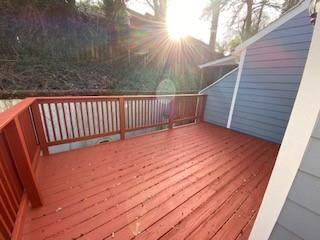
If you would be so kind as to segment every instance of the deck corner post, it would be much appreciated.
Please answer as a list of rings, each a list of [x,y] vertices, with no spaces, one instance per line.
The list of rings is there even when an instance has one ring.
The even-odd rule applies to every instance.
[[[42,202],[38,186],[34,172],[32,167],[30,158],[25,141],[23,137],[22,129],[19,121],[17,117],[12,122],[8,124],[5,130],[5,135],[13,160],[14,160],[17,171],[22,183],[26,190],[28,198],[34,208],[42,206]]]
[[[173,96],[171,101],[170,104],[169,119],[169,129],[172,129],[173,127],[174,122],[175,106],[176,97],[174,96]]]
[[[119,100],[119,109],[120,125],[120,139],[123,140],[125,139],[125,129],[126,131],[125,126],[125,101],[124,97],[120,97]]]
[[[48,147],[46,143],[46,139],[44,129],[42,123],[38,101],[35,101],[31,106],[32,115],[34,122],[35,129],[40,146],[42,151],[43,151],[43,155],[47,156],[48,155],[49,155]]]

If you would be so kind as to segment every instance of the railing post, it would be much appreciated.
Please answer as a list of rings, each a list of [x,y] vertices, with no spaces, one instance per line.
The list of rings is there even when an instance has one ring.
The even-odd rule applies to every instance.
[[[169,129],[172,129],[173,127],[174,122],[175,106],[176,97],[174,95],[170,103],[170,107],[169,118]]]
[[[4,130],[5,136],[12,156],[20,178],[22,183],[26,190],[29,201],[30,200],[32,207],[38,207],[42,206],[42,203],[37,182],[34,173],[32,169],[30,158],[25,141],[23,135],[20,123],[17,117],[8,124]]]
[[[39,143],[44,155],[49,155],[48,147],[46,143],[46,139],[44,129],[42,123],[39,106],[37,101],[35,101],[31,106],[32,115],[34,122],[36,132]]]
[[[123,140],[125,139],[125,129],[126,131],[125,126],[125,101],[124,97],[120,97],[119,100],[119,109],[120,113],[119,111],[120,123],[120,139]]]
[[[200,114],[200,122],[204,122],[204,118],[205,110],[207,99],[207,95],[203,95],[202,98],[200,109],[201,109]]]

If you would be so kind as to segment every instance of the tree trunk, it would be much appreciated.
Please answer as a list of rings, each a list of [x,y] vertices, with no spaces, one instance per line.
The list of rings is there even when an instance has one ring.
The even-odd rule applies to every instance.
[[[166,17],[167,5],[167,0],[153,0],[153,7],[155,18],[160,21],[165,21]]]
[[[160,5],[161,19],[165,21],[166,19],[167,4],[167,0],[160,0]]]
[[[253,0],[247,0],[246,2],[247,8],[247,12],[246,17],[244,22],[243,35],[242,37],[244,41],[245,40],[248,39],[251,35],[252,26],[252,22],[253,6]]]
[[[255,34],[259,31],[260,27],[260,26],[262,19],[263,14],[265,5],[266,4],[266,0],[264,0],[262,3],[261,7],[259,11],[258,19],[256,23],[256,25],[254,30],[254,34]]]
[[[298,0],[285,0],[282,6],[282,13],[285,13],[286,12],[294,6],[300,1]]]
[[[216,47],[217,34],[219,18],[220,14],[220,8],[219,4],[215,3],[212,7],[212,14],[211,27],[211,31],[209,45],[212,50],[215,51]]]

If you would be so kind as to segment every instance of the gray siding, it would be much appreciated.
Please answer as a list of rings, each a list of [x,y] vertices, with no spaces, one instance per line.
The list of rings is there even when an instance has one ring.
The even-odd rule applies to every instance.
[[[284,237],[289,233],[296,237],[291,239],[320,240],[320,160],[320,116],[318,120],[311,138],[299,169],[289,193],[285,204],[281,212],[276,225],[269,239],[272,240],[277,240],[288,239]]]
[[[217,82],[201,92],[208,95],[206,107],[205,112],[204,120],[211,123],[226,127],[232,99],[233,94],[238,71],[237,69],[233,70],[233,71],[226,75]]]
[[[270,239],[279,240],[302,240],[302,238],[301,238],[295,234],[286,229],[282,226],[278,224],[276,224],[272,233],[270,237]]]
[[[302,76],[307,57],[313,31],[313,27],[309,21],[308,10],[296,16],[248,47],[245,59],[237,97],[235,105],[231,128],[235,130],[243,132],[278,143],[282,141],[292,109]]]

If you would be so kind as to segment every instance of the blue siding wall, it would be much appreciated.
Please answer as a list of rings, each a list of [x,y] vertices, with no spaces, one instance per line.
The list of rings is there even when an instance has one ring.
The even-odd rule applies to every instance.
[[[278,143],[281,142],[288,122],[304,69],[314,27],[310,24],[308,11],[304,11],[279,27],[248,47],[245,59],[233,116],[231,126],[232,129],[243,132]],[[213,119],[214,112],[209,117]]]
[[[318,121],[309,142],[308,147],[305,153],[300,167],[291,188],[285,204],[281,212],[276,225],[269,239],[272,240],[288,239],[293,240],[299,239],[312,240],[316,240],[320,239],[320,163],[319,159],[320,153],[320,115]]]
[[[204,120],[211,123],[226,127],[232,99],[233,93],[238,72],[238,68],[229,73],[212,85],[200,93],[208,95],[206,107],[205,112]]]

